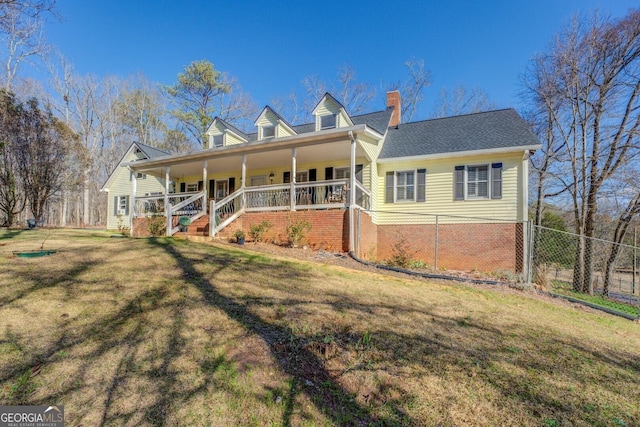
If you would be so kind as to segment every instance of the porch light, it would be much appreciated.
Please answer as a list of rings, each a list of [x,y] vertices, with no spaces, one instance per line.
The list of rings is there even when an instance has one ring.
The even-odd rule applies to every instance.
[[[275,176],[274,172],[270,172],[269,177],[270,182],[272,185]]]

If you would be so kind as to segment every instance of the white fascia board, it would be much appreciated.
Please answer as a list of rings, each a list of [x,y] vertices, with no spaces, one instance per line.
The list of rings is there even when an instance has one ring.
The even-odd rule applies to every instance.
[[[130,146],[128,150],[126,152],[122,157],[120,161],[112,171],[111,173],[99,191],[108,191],[107,186],[110,182],[112,178],[116,173],[117,170],[118,172],[118,168],[129,164],[129,162],[124,162],[123,164],[123,160],[129,156],[134,148],[135,147],[139,148],[136,143],[137,142],[133,142]]]
[[[284,120],[278,119],[278,124],[282,125],[283,127],[289,131],[294,135],[295,135],[299,134],[287,124]]]
[[[538,144],[537,145],[510,147],[504,147],[491,149],[473,150],[432,154],[424,155],[378,159],[378,163],[384,164],[409,161],[438,159],[447,158],[454,158],[474,156],[513,153],[540,149],[542,145]]]
[[[247,143],[215,148],[206,149],[179,155],[172,155],[158,158],[126,163],[121,166],[129,166],[132,170],[145,169],[152,167],[166,166],[199,160],[204,160],[214,157],[227,157],[299,147],[335,141],[336,138],[344,137],[345,141],[349,139],[349,133],[365,135],[378,140],[382,139],[383,135],[363,124],[354,126],[330,129],[278,138],[273,138]]]

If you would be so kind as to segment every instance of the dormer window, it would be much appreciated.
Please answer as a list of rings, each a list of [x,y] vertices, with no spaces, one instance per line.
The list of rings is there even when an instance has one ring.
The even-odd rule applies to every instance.
[[[324,115],[320,117],[320,130],[330,129],[336,127],[336,114],[330,114],[328,115]]]
[[[262,129],[262,136],[263,140],[265,138],[275,137],[275,126],[263,126]]]
[[[222,147],[224,144],[224,135],[222,134],[218,134],[220,135],[214,135],[213,138],[213,146],[217,148],[220,147]]]

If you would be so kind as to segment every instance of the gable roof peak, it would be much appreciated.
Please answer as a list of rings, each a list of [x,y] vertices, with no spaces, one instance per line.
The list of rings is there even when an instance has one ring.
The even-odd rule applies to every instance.
[[[319,101],[313,109],[311,113],[315,115],[317,110],[320,106],[321,105],[325,103],[327,99],[329,99],[336,103],[339,107],[342,110],[348,115],[346,109],[343,104],[339,101],[332,95],[328,92],[326,92]]]

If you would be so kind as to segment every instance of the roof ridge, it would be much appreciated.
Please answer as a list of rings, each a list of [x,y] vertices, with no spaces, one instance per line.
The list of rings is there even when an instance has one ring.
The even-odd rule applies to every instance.
[[[441,120],[457,118],[475,115],[485,114],[498,112],[511,110],[515,111],[514,107],[508,107],[506,108],[475,112],[443,117],[439,117],[404,123],[400,123],[399,125],[403,125],[423,123],[425,122]]]

